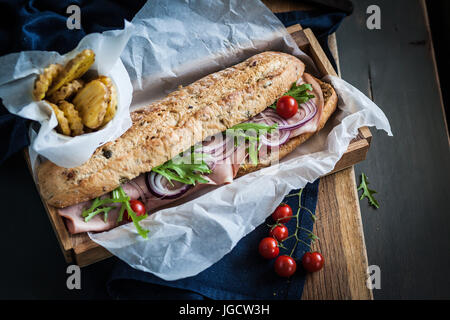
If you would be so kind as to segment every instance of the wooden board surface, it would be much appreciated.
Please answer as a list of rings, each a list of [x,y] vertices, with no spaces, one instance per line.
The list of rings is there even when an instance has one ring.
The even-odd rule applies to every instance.
[[[448,274],[450,267],[450,194],[448,186],[450,179],[450,156],[448,135],[437,76],[424,2],[416,0],[376,0],[353,1],[355,8],[353,15],[345,19],[336,34],[340,57],[342,77],[373,99],[384,111],[390,122],[394,136],[390,138],[382,131],[373,131],[373,139],[367,160],[355,166],[357,177],[362,171],[369,177],[370,187],[378,191],[377,196],[381,207],[375,210],[362,200],[361,207],[369,264],[378,265],[381,271],[381,289],[373,291],[375,299],[450,299],[450,278]],[[375,3],[381,8],[381,30],[368,30],[365,25],[367,7]]]

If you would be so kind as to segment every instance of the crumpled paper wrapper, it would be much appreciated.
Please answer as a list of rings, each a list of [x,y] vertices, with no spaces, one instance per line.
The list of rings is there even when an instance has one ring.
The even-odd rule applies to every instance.
[[[388,121],[383,112],[369,99],[355,88],[337,77],[327,77],[323,80],[331,82],[339,96],[338,110],[322,130],[276,165],[252,173],[237,179],[231,184],[207,189],[208,192],[185,199],[182,204],[156,212],[140,223],[150,230],[149,239],[145,240],[140,237],[132,224],[127,224],[102,233],[89,233],[90,238],[134,268],[152,273],[166,280],[175,280],[196,275],[218,261],[233,249],[237,242],[263,222],[290,190],[300,188],[331,171],[346,150],[351,140],[357,136],[359,127],[374,126],[392,135]],[[282,51],[293,54],[305,61],[309,72],[317,74],[310,58],[299,50],[278,19],[259,1],[230,1],[219,2],[195,1],[153,1],[144,6],[132,21],[137,31],[130,40],[122,55],[122,59],[130,76],[134,89],[132,107],[137,108],[165,95],[180,85],[189,84],[205,75],[237,63],[259,52],[270,50]]]
[[[157,0],[146,3],[132,20],[135,31],[121,56],[124,64],[130,76],[133,88],[132,110],[147,105],[151,102],[162,98],[182,85],[187,85],[207,75],[238,63],[260,52],[273,49],[291,53],[299,57],[305,62],[310,73],[317,73],[312,60],[299,49],[282,24],[271,11],[258,0],[244,1],[208,1]]]
[[[0,77],[0,96],[9,112],[38,122],[41,126],[34,126],[30,135],[31,146],[29,148],[33,171],[38,154],[63,167],[76,167],[87,161],[98,147],[121,136],[131,125],[129,110],[132,97],[132,88],[129,76],[121,60],[120,56],[134,29],[132,25],[126,22],[124,30],[116,30],[90,34],[83,38],[75,49],[63,56],[56,52],[40,51],[29,51],[10,54],[0,57],[0,63],[3,67]],[[105,75],[110,77],[116,86],[118,94],[118,103],[116,115],[104,128],[98,131],[74,137],[65,136],[56,132],[54,129],[58,124],[54,113],[48,103],[41,101],[37,102],[33,100],[32,93],[36,77],[50,64],[55,63],[63,64],[85,49],[91,49],[96,53],[95,61],[90,70],[96,70],[99,75]]]

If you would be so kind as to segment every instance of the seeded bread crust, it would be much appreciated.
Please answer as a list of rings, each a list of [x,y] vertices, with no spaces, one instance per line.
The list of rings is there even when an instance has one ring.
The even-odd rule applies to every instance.
[[[68,169],[60,167],[49,161],[44,162],[38,167],[37,178],[43,199],[53,206],[61,208],[92,199],[113,190],[123,183],[163,163],[209,136],[223,131],[235,125],[243,122],[262,111],[290,88],[291,84],[302,76],[305,66],[298,58],[288,54],[276,52],[265,52],[256,55],[237,65],[209,75],[188,86],[173,92],[165,98],[150,105],[145,108],[131,113],[132,127],[119,138],[98,148],[86,163],[78,167]]]
[[[265,158],[259,160],[258,164],[256,165],[249,163],[248,161],[241,165],[236,176],[236,178],[270,165],[277,160],[276,157],[280,160],[291,152],[301,144],[303,143],[323,128],[326,123],[337,107],[338,98],[335,91],[331,85],[318,79],[313,77],[320,85],[324,98],[324,103],[323,112],[319,121],[319,124],[316,132],[310,133],[305,133],[291,139],[280,147],[278,155],[274,154]]]

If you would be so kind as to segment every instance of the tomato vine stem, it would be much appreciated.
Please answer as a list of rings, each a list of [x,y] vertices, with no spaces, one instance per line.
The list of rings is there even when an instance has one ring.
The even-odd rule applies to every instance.
[[[287,218],[296,218],[296,225],[295,232],[283,240],[279,242],[279,246],[284,249],[289,249],[282,243],[294,237],[296,240],[294,245],[289,255],[291,257],[292,257],[298,245],[298,243],[302,243],[306,246],[311,250],[311,244],[306,243],[306,242],[299,238],[299,231],[304,230],[312,243],[319,239],[311,230],[305,228],[300,225],[300,213],[303,208],[310,215],[311,219],[315,222],[316,218],[315,214],[309,209],[303,206],[302,206],[301,202],[302,198],[303,188],[297,193],[288,195],[286,197],[298,196],[298,209],[296,214],[288,217],[284,217],[277,220],[275,224],[269,225],[272,229],[276,226],[281,224]]]

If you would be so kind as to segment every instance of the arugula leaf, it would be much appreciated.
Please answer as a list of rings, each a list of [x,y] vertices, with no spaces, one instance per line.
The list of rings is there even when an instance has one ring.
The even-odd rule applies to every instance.
[[[206,155],[192,152],[189,156],[190,161],[186,161],[186,158],[178,157],[168,161],[165,163],[152,169],[153,171],[162,175],[170,182],[173,180],[186,184],[195,185],[197,182],[202,183],[207,183],[208,181],[201,175],[212,173],[209,167],[203,160]]]
[[[377,201],[373,196],[373,194],[378,193],[374,190],[372,190],[368,188],[369,181],[368,181],[367,177],[363,172],[361,175],[361,182],[357,190],[363,190],[363,192],[360,198],[360,200],[365,199],[363,198],[367,197],[370,204],[376,208],[379,208],[379,205]]]
[[[83,210],[82,215],[86,223],[95,216],[102,213],[104,214],[104,219],[105,223],[107,222],[108,214],[110,210],[115,208],[111,206],[107,206],[108,204],[117,203],[122,203],[117,222],[118,223],[122,221],[124,211],[126,210],[131,218],[139,234],[145,239],[147,239],[149,230],[143,228],[139,223],[142,220],[148,217],[148,214],[137,216],[135,212],[132,209],[130,203],[130,197],[126,193],[121,186],[112,191],[112,198],[105,198],[101,199],[99,198],[95,198],[90,208]]]
[[[250,160],[252,164],[257,164],[258,160],[258,152],[262,146],[260,145],[258,146],[261,134],[269,133],[277,128],[278,124],[274,124],[269,126],[261,123],[242,123],[234,126],[227,130],[227,134],[231,134],[238,138],[240,137],[245,138],[240,141],[241,142],[246,140],[249,141],[248,150]],[[239,138],[235,140],[235,145],[238,146],[239,142]]]
[[[107,216],[108,212],[112,209],[114,208],[112,207],[102,207],[104,208],[99,208],[94,210],[94,211],[89,212],[84,218],[85,222],[87,222],[95,216],[101,213],[104,213],[104,219],[106,224]]]
[[[132,209],[129,201],[126,201],[122,203],[122,207],[124,206],[127,211],[128,215],[130,216],[135,227],[138,232],[144,239],[148,239],[148,235],[149,231],[148,229],[145,229],[138,223],[142,220],[148,217],[147,213],[141,216],[137,216],[135,212]],[[123,198],[127,197],[126,193],[120,185],[116,190],[118,190],[119,195]],[[120,215],[123,215],[122,209],[121,207],[121,210]]]
[[[90,208],[88,209],[83,210],[82,215],[83,218],[85,218],[85,222],[89,221],[92,217],[99,213],[101,213],[105,211],[100,211],[95,214],[93,214],[97,209],[102,207],[105,205],[109,204],[123,202],[128,201],[131,199],[129,197],[125,195],[124,197],[120,196],[121,197],[111,198],[106,198],[102,199],[98,198],[94,199],[94,200]],[[115,194],[114,193],[117,189],[113,191],[113,195]]]
[[[263,130],[267,130],[267,132],[270,132],[278,127],[278,126],[277,122],[270,126],[260,123],[253,123],[248,122],[244,123],[241,123],[234,126],[227,130],[228,133],[228,130],[248,130],[252,129],[256,131]]]
[[[242,123],[234,126],[229,129],[227,129],[226,134],[228,135],[232,135],[235,137],[240,137],[245,138],[242,140],[253,141],[259,141],[261,134],[269,133],[278,128],[278,124],[276,123],[272,125],[267,125],[260,123]]]
[[[295,81],[291,87],[289,91],[282,95],[284,96],[288,95],[291,96],[300,104],[307,102],[310,99],[316,97],[313,95],[308,93],[308,91],[312,91],[313,89],[311,85],[312,84],[302,84],[298,86]],[[278,100],[268,107],[275,109],[276,109],[276,104]]]
[[[251,163],[256,165],[258,161],[258,150],[257,143],[254,141],[250,141],[249,143],[248,150],[249,156]]]

